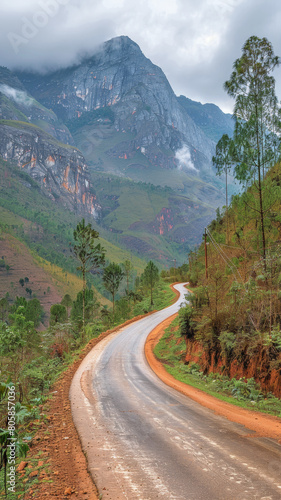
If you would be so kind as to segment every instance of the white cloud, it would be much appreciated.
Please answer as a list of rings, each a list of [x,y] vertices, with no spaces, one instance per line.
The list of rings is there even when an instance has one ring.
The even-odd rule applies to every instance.
[[[277,55],[281,42],[281,12],[279,0],[188,0],[23,0],[2,0],[1,5],[0,35],[1,53],[0,64],[13,68],[17,66],[34,69],[55,68],[75,63],[81,55],[92,54],[101,43],[115,36],[126,35],[139,44],[145,55],[162,68],[176,93],[203,102],[213,102],[221,106],[224,110],[231,111],[233,103],[223,90],[223,83],[229,78],[234,60],[241,55],[241,47],[250,35],[265,36],[272,42]],[[277,89],[281,98],[281,69]]]
[[[178,164],[178,168],[181,170],[190,170],[194,171],[198,173],[198,171],[194,165],[194,164],[192,160],[189,148],[186,144],[184,144],[181,149],[177,150],[175,156],[176,159]]]
[[[16,102],[21,105],[28,106],[28,107],[33,105],[34,103],[34,99],[28,96],[28,94],[24,91],[19,90],[3,84],[0,84],[0,92],[2,92],[6,97],[11,98]]]

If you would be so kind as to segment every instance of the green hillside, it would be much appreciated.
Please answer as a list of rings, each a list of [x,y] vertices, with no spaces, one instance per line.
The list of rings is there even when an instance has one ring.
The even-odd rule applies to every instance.
[[[7,275],[2,273],[2,281],[0,278],[0,295],[4,296],[8,291],[11,296],[15,296],[22,291],[18,281],[22,276],[16,277],[13,270],[21,268],[20,262],[27,262],[28,269],[32,268],[34,273],[38,275],[38,267],[46,272],[42,280],[46,284],[41,287],[42,300],[48,288],[55,287],[53,291],[58,295],[62,296],[67,293],[74,297],[81,288],[81,283],[77,283],[76,269],[77,263],[71,253],[69,243],[73,243],[73,230],[82,216],[66,210],[43,195],[36,181],[15,165],[0,159],[0,217],[1,245],[3,260],[10,268]],[[106,231],[101,228],[101,243],[106,250],[106,257],[108,261],[122,262],[127,259],[131,261],[136,272],[140,274],[145,266],[145,261],[111,242],[106,237]],[[40,297],[39,287],[34,285],[33,291]],[[93,285],[100,286],[92,280]],[[51,306],[51,300],[47,301]]]
[[[207,205],[198,203],[185,196],[179,195],[169,187],[162,187],[121,178],[92,171],[91,176],[92,184],[95,190],[98,202],[102,208],[99,223],[115,241],[141,256],[145,255],[145,259],[157,260],[162,267],[170,267],[170,262],[175,259],[180,263],[186,262],[188,250],[201,238],[202,232],[211,215],[216,212]]]
[[[83,153],[91,170],[115,175],[135,181],[164,187],[169,186],[177,192],[201,203],[207,200],[210,206],[216,208],[221,201],[221,180],[216,178],[212,170],[202,172],[197,177],[193,172],[186,170],[162,168],[160,157],[158,166],[153,165],[147,156],[140,149],[136,150],[134,146],[134,134],[116,130],[112,123],[112,110],[107,108],[87,113],[80,118],[68,123],[70,129],[73,122],[72,130],[75,143]],[[162,150],[164,156],[174,157],[174,152]],[[208,199],[204,191],[205,187],[209,188]]]

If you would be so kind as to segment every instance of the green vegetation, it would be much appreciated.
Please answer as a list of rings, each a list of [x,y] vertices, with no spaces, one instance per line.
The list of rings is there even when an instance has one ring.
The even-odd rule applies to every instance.
[[[95,240],[99,237],[99,233],[91,227],[89,222],[86,226],[84,217],[73,232],[75,242],[73,249],[75,256],[80,264],[76,269],[82,273],[83,285],[83,309],[82,322],[83,320],[82,330],[84,335],[85,323],[85,301],[86,279],[86,274],[90,272],[97,272],[104,263],[105,261],[105,252],[103,247],[101,247],[100,243],[96,244]]]
[[[151,261],[149,261],[144,271],[143,276],[143,283],[149,288],[150,292],[150,304],[152,307],[153,303],[153,291],[155,286],[159,279],[159,270],[155,264]]]
[[[18,121],[24,122],[28,122],[27,118],[22,112],[18,110],[11,100],[6,97],[5,95],[0,92],[0,105],[2,112],[2,116],[9,117],[7,118],[12,118],[16,117]]]
[[[0,193],[0,235],[8,234],[25,243],[30,250],[40,266],[44,267],[49,272],[53,271],[49,263],[57,267],[56,274],[60,273],[60,280],[70,281],[64,277],[64,273],[76,273],[76,263],[68,243],[74,244],[73,229],[78,223],[78,215],[65,209],[58,204],[51,201],[41,193],[38,183],[14,164],[0,160],[0,176],[1,180]],[[99,230],[101,246],[107,247],[107,259],[121,262],[125,259],[130,260],[139,275],[145,267],[145,262],[140,258],[134,256],[128,250],[124,249],[118,240],[110,233],[101,227]],[[95,277],[90,275],[91,282],[95,287]],[[108,236],[117,241],[108,242]],[[20,276],[17,280],[25,277]]]
[[[244,43],[242,57],[235,61],[232,74],[229,81],[225,82],[225,88],[228,94],[235,98],[234,115],[236,119],[234,137],[235,152],[232,156],[235,176],[240,182],[247,186],[250,181],[253,190],[257,192],[257,201],[252,208],[259,214],[259,227],[262,243],[262,254],[266,271],[266,260],[265,219],[268,208],[265,204],[265,197],[270,197],[266,190],[266,184],[261,182],[268,169],[274,165],[280,156],[280,140],[277,135],[280,131],[280,109],[275,92],[275,81],[272,75],[273,70],[279,65],[279,58],[274,55],[272,44],[265,38],[261,39],[253,35]]]
[[[67,318],[67,315],[66,308],[64,305],[60,304],[55,304],[51,306],[50,311],[50,326],[54,325],[57,323],[62,323],[66,322]]]
[[[84,323],[86,326],[90,324],[92,325],[95,323],[95,319],[99,319],[99,313],[101,304],[99,303],[96,295],[92,289],[87,289],[86,287],[84,297]],[[76,323],[79,330],[82,330],[83,326],[83,291],[78,292],[76,299],[73,302],[71,310],[70,319],[71,321]],[[64,302],[64,298],[62,302]]]
[[[67,367],[90,339],[97,337],[104,331],[140,314],[152,311],[150,283],[146,280],[147,271],[137,277],[132,261],[125,260],[121,265],[110,262],[104,269],[102,282],[113,298],[112,308],[99,302],[96,291],[92,288],[90,274],[105,264],[105,251],[97,241],[99,233],[82,219],[73,229],[73,251],[78,263],[77,270],[82,276],[81,285],[82,290],[78,292],[76,299],[72,300],[70,294],[65,294],[61,302],[51,306],[50,311],[49,327],[41,332],[36,329],[43,319],[43,309],[38,298],[16,297],[15,301],[8,296],[0,299],[0,340],[1,390],[3,389],[3,400],[0,404],[0,441],[2,461],[0,465],[0,481],[6,477],[5,460],[7,445],[7,385],[12,384],[15,389],[15,417],[17,424],[17,444],[18,448],[17,463],[21,455],[27,452],[29,443],[33,441],[33,434],[44,417],[40,410],[48,397],[49,389],[62,371]],[[165,283],[158,279],[154,284],[154,307],[160,308],[167,305],[171,300],[173,293]],[[18,287],[21,291],[30,281],[27,276],[18,279]],[[150,266],[157,270],[158,277],[158,268],[151,261]],[[28,295],[32,296],[32,289],[26,288]]]
[[[131,262],[129,260],[125,260],[125,261],[122,265],[122,267],[124,271],[124,275],[126,278],[126,291],[127,295],[129,293],[130,285],[130,279],[132,275],[132,270],[133,270]]]
[[[37,125],[28,122],[16,120],[7,120],[1,119],[0,122],[0,126],[3,125],[9,126],[20,130],[29,130],[36,131],[41,137],[45,137],[45,138],[48,142],[48,143],[52,144],[57,147],[60,147],[70,149],[77,151],[77,148],[67,144],[62,143],[55,138],[47,132]]]
[[[189,255],[188,279],[194,288],[190,300],[191,307],[186,305],[181,326],[181,333],[186,338],[191,352],[197,344],[201,354],[198,363],[205,372],[218,371],[223,376],[229,376],[234,373],[239,378],[254,378],[264,393],[271,392],[281,398],[280,383],[281,355],[280,344],[281,335],[280,326],[281,311],[280,292],[281,269],[280,250],[280,221],[281,199],[280,178],[281,164],[275,161],[280,155],[281,145],[280,136],[273,133],[281,128],[277,118],[278,109],[274,91],[274,80],[270,73],[278,62],[268,41],[252,37],[244,44],[242,57],[234,63],[234,71],[226,86],[229,93],[236,97],[235,112],[237,120],[232,147],[227,141],[227,154],[220,158],[219,153],[223,152],[223,140],[218,145],[215,161],[220,168],[229,168],[229,150],[236,179],[245,184],[245,192],[233,197],[230,205],[223,214],[218,213],[207,229],[207,242]]]
[[[213,157],[213,163],[217,169],[217,175],[225,174],[225,185],[226,199],[225,208],[226,206],[225,214],[227,227],[226,236],[226,242],[229,243],[228,226],[228,173],[231,169],[233,161],[236,155],[235,147],[233,140],[229,138],[227,134],[224,134],[217,144],[216,147],[216,156]]]
[[[124,277],[124,274],[121,267],[118,264],[114,263],[110,263],[105,269],[104,267],[103,276],[103,282],[106,289],[110,292],[112,296],[113,310],[113,320],[114,322],[115,314],[115,297],[117,292]]]
[[[116,301],[114,312],[100,305],[93,290],[85,289],[85,335],[83,335],[83,291],[79,292],[76,299],[73,303],[66,295],[60,304],[54,304],[51,308],[50,327],[41,333],[34,328],[34,322],[29,320],[29,314],[34,313],[34,317],[39,318],[38,303],[35,298],[28,301],[23,298],[18,298],[11,307],[6,299],[1,299],[2,321],[0,321],[0,354],[1,372],[0,395],[0,444],[3,469],[0,462],[0,476],[1,488],[4,487],[5,467],[5,455],[7,448],[7,429],[6,425],[8,388],[12,385],[15,389],[15,414],[17,430],[17,466],[22,456],[26,454],[36,431],[40,426],[45,417],[42,411],[42,405],[47,401],[50,388],[59,376],[74,360],[86,343],[91,339],[97,337],[105,330],[138,314],[142,314],[150,310],[150,293],[140,277],[131,291]],[[155,295],[155,307],[160,308],[169,304],[174,295],[168,286],[159,281]],[[18,483],[16,492],[21,492],[25,485]],[[72,308],[69,320],[66,307]],[[34,484],[31,479],[27,485]]]
[[[155,348],[154,353],[158,359],[162,361],[168,373],[169,373],[178,380],[218,398],[219,399],[247,409],[256,410],[281,417],[281,401],[271,393],[267,393],[261,389],[260,385],[252,378],[247,379],[243,378],[238,379],[215,373],[206,374],[202,369],[198,363],[192,362],[188,363],[185,361],[186,351],[186,343],[181,333],[180,326],[182,319],[183,310],[181,310],[180,317],[177,317],[165,331],[165,333]]]
[[[186,260],[188,252],[203,230],[195,224],[199,217],[207,217],[211,207],[203,206],[202,202],[198,205],[185,196],[176,195],[170,187],[162,187],[142,182],[136,182],[111,175],[91,173],[92,183],[95,187],[98,203],[103,207],[100,215],[99,226],[107,231],[107,238],[119,245],[125,246],[140,257],[147,254],[152,260],[156,261],[160,268],[169,268],[172,260],[176,259],[180,264]],[[166,172],[159,177],[158,171],[158,180],[162,179]],[[195,186],[193,182],[192,192],[195,193]]]
[[[113,226],[115,229],[124,231],[130,227],[130,225],[138,221],[153,221],[162,208],[169,205],[167,194],[163,190],[159,190],[159,194],[157,193],[157,189],[152,186],[148,188],[144,185],[140,186],[133,183],[127,183],[126,187],[124,186],[118,198],[118,206],[113,213],[104,218],[104,223],[108,226]]]
[[[178,267],[172,267],[171,266],[169,270],[162,270],[160,275],[163,280],[170,283],[181,282],[187,282],[188,280],[189,272],[188,274],[189,269],[189,265],[188,264],[184,264]]]

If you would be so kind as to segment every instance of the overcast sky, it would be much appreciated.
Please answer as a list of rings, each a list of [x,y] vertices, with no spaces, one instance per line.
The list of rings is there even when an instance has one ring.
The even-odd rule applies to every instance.
[[[65,66],[77,61],[81,55],[91,55],[101,43],[115,36],[126,35],[138,43],[145,55],[162,68],[177,95],[183,94],[192,99],[203,103],[212,102],[218,105],[225,111],[231,112],[234,102],[229,99],[223,89],[223,83],[229,78],[234,60],[241,56],[241,48],[248,37],[254,35],[267,37],[273,45],[276,55],[281,55],[281,7],[280,0],[31,0],[0,0],[0,64],[11,69],[18,67],[29,69],[43,70]],[[281,68],[275,71],[277,95],[281,100]]]

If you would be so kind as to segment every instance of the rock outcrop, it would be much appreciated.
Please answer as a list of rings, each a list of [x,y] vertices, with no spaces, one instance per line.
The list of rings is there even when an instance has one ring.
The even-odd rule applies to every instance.
[[[66,207],[81,213],[89,214],[97,218],[100,207],[96,202],[94,193],[91,192],[88,171],[84,158],[80,151],[70,146],[65,146],[61,144],[40,129],[31,125],[18,122],[9,122],[2,121],[0,124],[0,154],[4,160],[11,161],[15,161],[20,169],[24,169],[33,179],[37,181],[43,193],[54,201],[58,201]]]

